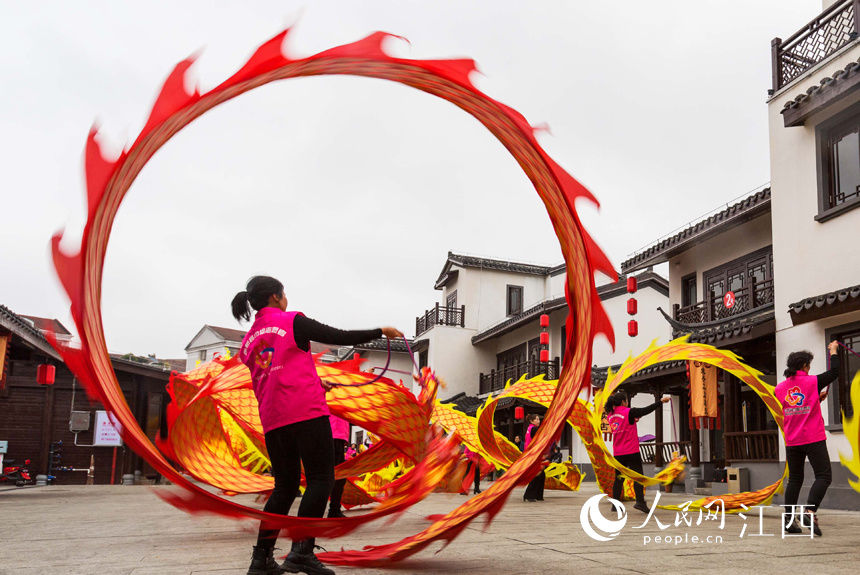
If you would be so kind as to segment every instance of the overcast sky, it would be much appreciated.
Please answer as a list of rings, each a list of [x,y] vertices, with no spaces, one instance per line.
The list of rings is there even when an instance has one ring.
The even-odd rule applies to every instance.
[[[205,91],[236,70],[260,43],[295,22],[286,51],[303,56],[382,30],[407,37],[411,44],[391,40],[387,48],[397,56],[417,58],[472,57],[479,65],[478,88],[521,112],[533,124],[548,123],[552,132],[538,137],[548,153],[599,197],[601,209],[582,208],[583,222],[617,267],[635,249],[769,180],[766,91],[770,84],[770,40],[789,36],[822,10],[819,0],[547,2],[381,1],[213,3],[205,2],[3,2],[0,41],[0,182],[0,302],[20,314],[57,317],[73,330],[67,303],[49,261],[49,236],[65,227],[76,246],[84,218],[83,149],[87,131],[96,119],[115,153],[137,134],[164,79],[177,61],[200,51],[192,73]],[[177,357],[203,324],[239,327],[229,314],[229,301],[251,275],[263,272],[283,279],[291,307],[337,327],[356,328],[392,324],[413,335],[414,318],[439,299],[432,287],[449,250],[545,264],[561,263],[560,251],[539,198],[512,158],[479,123],[453,105],[412,89],[379,80],[338,77],[289,80],[258,89],[205,114],[158,152],[133,185],[115,221],[105,269],[102,309],[110,351]]]

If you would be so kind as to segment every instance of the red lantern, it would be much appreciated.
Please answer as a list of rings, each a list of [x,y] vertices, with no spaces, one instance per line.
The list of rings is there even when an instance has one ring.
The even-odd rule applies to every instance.
[[[638,335],[638,322],[635,320],[630,320],[628,323],[628,334],[629,336],[634,337]]]
[[[514,413],[515,419],[520,420],[524,418],[524,407],[520,406],[516,406],[515,409]]]
[[[540,344],[543,345],[548,345],[549,343],[549,333],[547,332],[544,332],[540,333]]]
[[[47,364],[39,364],[37,368],[37,383],[41,385],[53,385],[55,381],[55,374],[56,370],[55,366]]]
[[[627,301],[627,313],[630,315],[636,315],[638,307],[636,298],[631,297]]]
[[[627,278],[627,292],[632,294],[636,292],[638,287],[637,279],[634,275]]]
[[[548,362],[549,360],[549,351],[546,349],[542,349],[540,352],[540,361],[544,363]]]
[[[540,317],[540,327],[548,327],[549,325],[549,315],[543,313]]]

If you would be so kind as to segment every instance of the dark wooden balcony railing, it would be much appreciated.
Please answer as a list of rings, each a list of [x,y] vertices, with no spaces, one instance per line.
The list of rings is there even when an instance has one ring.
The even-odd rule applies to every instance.
[[[427,331],[436,325],[443,325],[464,327],[465,309],[465,305],[458,307],[441,306],[437,303],[434,308],[425,311],[424,315],[416,317],[416,327],[415,331],[416,337],[421,334]]]
[[[725,458],[727,462],[752,461],[778,461],[779,450],[778,430],[767,430],[765,431],[729,432],[723,432],[725,447]]]
[[[778,90],[800,76],[808,69],[814,66],[853,40],[857,38],[860,31],[857,15],[860,7],[860,0],[842,0],[829,7],[786,40],[776,38],[771,42],[772,56],[772,91]]]
[[[676,304],[674,308],[673,316],[676,321],[687,324],[696,324],[724,319],[771,304],[774,300],[773,280],[768,280],[744,287],[734,291],[735,297],[735,304],[730,308],[725,308],[722,297],[710,298],[686,307],[681,307]]]
[[[560,372],[560,361],[558,356],[551,361],[544,363],[534,359],[509,366],[499,370],[493,370],[487,374],[481,373],[479,376],[479,393],[483,394],[498,391],[504,389],[505,385],[508,380],[517,381],[521,376],[526,375],[533,377],[543,373],[547,380],[558,379]]]
[[[692,457],[692,445],[690,441],[670,442],[658,442],[640,443],[640,454],[644,463],[655,463],[655,456],[658,449],[660,450],[663,456],[662,463],[664,465],[672,460],[673,453],[676,452],[684,456],[690,461]]]

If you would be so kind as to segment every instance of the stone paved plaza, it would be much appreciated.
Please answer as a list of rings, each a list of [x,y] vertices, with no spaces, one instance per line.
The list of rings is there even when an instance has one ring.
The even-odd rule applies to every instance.
[[[487,530],[481,517],[443,551],[438,543],[390,569],[335,568],[338,574],[393,573],[399,574],[474,573],[498,574],[559,573],[757,573],[858,573],[860,562],[860,513],[822,510],[819,517],[825,537],[813,540],[808,537],[780,538],[779,508],[767,508],[760,521],[758,513],[747,514],[746,520],[727,515],[724,529],[720,530],[718,521],[706,521],[675,527],[675,512],[660,509],[654,516],[669,527],[661,531],[652,520],[644,529],[634,529],[646,516],[632,509],[629,521],[616,538],[605,543],[588,538],[580,525],[580,512],[585,501],[598,492],[591,482],[578,493],[547,491],[545,503],[524,503],[519,489]],[[244,574],[249,562],[254,526],[211,516],[193,517],[164,504],[152,491],[171,487],[117,486],[54,486],[0,490],[0,511],[5,522],[0,545],[0,575],[44,574],[211,575]],[[425,528],[427,515],[446,512],[466,499],[462,496],[436,493],[389,525],[380,520],[337,541],[319,541],[330,550],[392,542]],[[690,497],[665,493],[660,502],[681,503]],[[278,546],[288,548],[290,543],[282,539]],[[747,527],[744,537],[739,537],[745,523]],[[608,515],[605,501],[600,507]],[[723,543],[712,542],[720,535]]]

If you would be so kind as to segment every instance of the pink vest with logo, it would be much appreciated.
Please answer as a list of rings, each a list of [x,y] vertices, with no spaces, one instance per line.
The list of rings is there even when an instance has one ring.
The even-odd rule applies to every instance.
[[[639,445],[638,432],[636,423],[629,424],[629,407],[617,406],[608,417],[609,427],[613,434],[613,456],[633,454],[639,452]]]
[[[239,353],[240,359],[250,369],[254,392],[258,402],[261,421],[265,433],[290,424],[330,415],[325,399],[325,393],[315,367],[312,355],[296,346],[293,331],[294,319],[299,312],[284,312],[277,308],[265,307],[256,314],[254,322],[244,338]]]
[[[525,436],[524,445],[524,450],[528,447],[532,440],[533,433],[535,433],[538,426],[530,424],[527,429]]]
[[[334,415],[330,415],[330,422],[333,439],[349,440],[349,430],[350,424],[345,420]]]
[[[826,438],[823,419],[820,406],[817,376],[811,376],[799,370],[796,375],[785,380],[778,384],[775,389],[775,394],[783,408],[785,440],[787,446],[803,445],[825,440]]]

